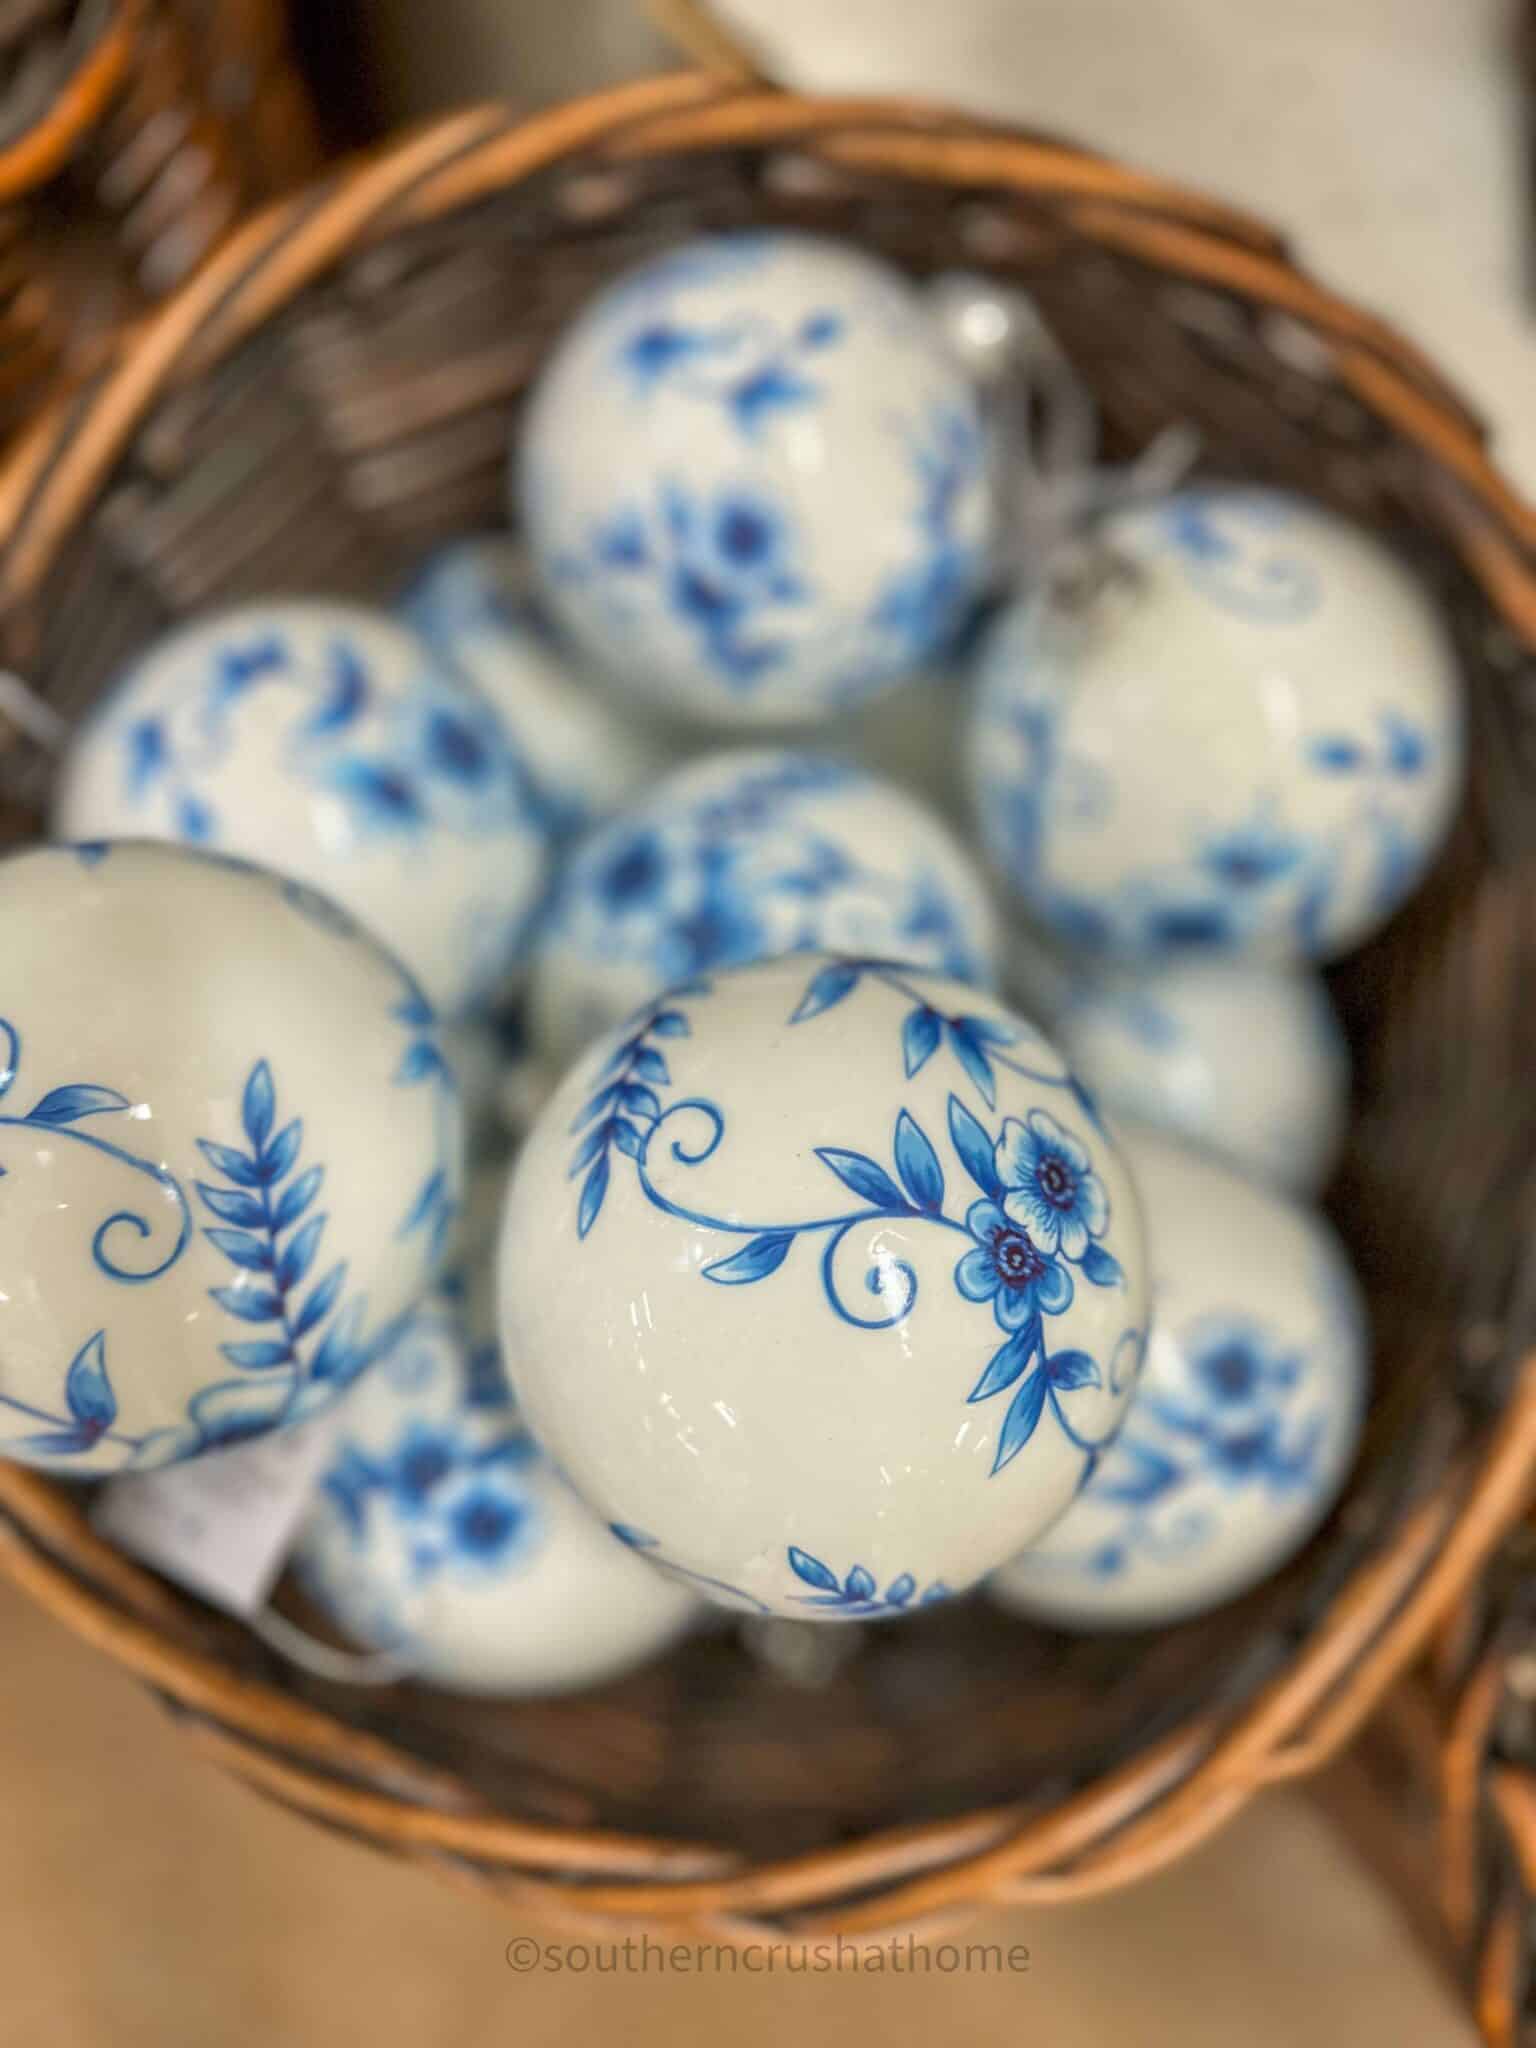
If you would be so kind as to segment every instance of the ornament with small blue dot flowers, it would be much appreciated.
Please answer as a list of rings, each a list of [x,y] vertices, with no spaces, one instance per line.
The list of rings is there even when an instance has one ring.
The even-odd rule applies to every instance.
[[[1006,607],[980,643],[977,700],[968,730],[968,775],[982,841],[1026,910],[1069,944],[1099,955],[1146,960],[1205,954],[1329,960],[1370,936],[1411,893],[1440,850],[1461,792],[1463,753],[1462,689],[1445,624],[1407,566],[1369,535],[1304,500],[1249,488],[1199,486],[1116,514],[1104,523],[1084,575],[1042,584]]]
[[[521,963],[530,924],[543,898],[550,834],[538,791],[491,704],[401,625],[363,606],[310,599],[253,603],[194,619],[145,649],[76,736],[62,767],[52,823],[59,836],[72,839],[157,838],[240,856],[325,890],[396,951],[443,1014],[459,1016],[496,992]]]
[[[1147,1218],[1153,1309],[1142,1376],[1117,1437],[1081,1467],[1078,1496],[1046,1533],[988,1582],[990,1595],[1013,1612],[1076,1630],[1155,1627],[1193,1616],[1245,1592],[1282,1566],[1318,1527],[1340,1493],[1358,1442],[1369,1379],[1368,1335],[1362,1300],[1342,1247],[1322,1215],[1242,1176],[1228,1165],[1143,1127],[1123,1126],[1120,1134]]]
[[[471,1359],[460,1300],[436,1296],[420,1310],[409,1330],[347,1398],[325,1471],[290,1560],[300,1587],[336,1628],[366,1650],[392,1653],[411,1676],[455,1692],[523,1697],[565,1692],[610,1680],[669,1647],[699,1611],[695,1597],[642,1561],[579,1502],[519,1423],[498,1377]]]
[[[600,295],[560,341],[531,399],[516,453],[515,495],[537,574],[557,618],[625,690],[691,718],[723,725],[780,725],[830,716],[884,690],[935,656],[962,625],[990,566],[995,520],[989,447],[976,394],[925,303],[901,276],[857,251],[798,233],[749,231],[691,242],[625,275]]]

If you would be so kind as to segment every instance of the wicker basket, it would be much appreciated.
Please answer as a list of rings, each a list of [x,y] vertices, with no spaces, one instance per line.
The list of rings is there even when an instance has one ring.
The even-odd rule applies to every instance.
[[[311,174],[319,157],[305,89],[289,62],[281,0],[0,0],[0,432],[23,417],[58,371],[89,363],[113,326],[181,282],[244,209]]]
[[[1071,1640],[967,1604],[869,1634],[861,1654],[818,1691],[769,1675],[726,1632],[693,1640],[660,1666],[578,1700],[473,1706],[414,1688],[350,1691],[289,1670],[244,1629],[173,1593],[94,1539],[76,1495],[18,1467],[0,1471],[0,1567],[68,1624],[145,1680],[183,1715],[188,1744],[295,1809],[533,1907],[606,1925],[658,1922],[719,1938],[881,1932],[986,1901],[1068,1899],[1118,1884],[1177,1857],[1266,1785],[1307,1772],[1339,1750],[1411,1665],[1522,1511],[1536,1465],[1536,1275],[1521,1222],[1536,1191],[1536,1120],[1524,1105],[1536,1051],[1536,892],[1536,520],[1490,466],[1476,420],[1436,371],[1390,330],[1315,286],[1265,227],[1222,206],[1057,143],[906,103],[813,100],[684,74],[625,88],[518,124],[493,109],[459,114],[246,226],[99,375],[31,432],[0,476],[0,654],[72,717],[130,650],[189,607],[267,589],[384,590],[433,541],[501,516],[507,435],[540,355],[595,284],[639,255],[696,230],[780,220],[855,239],[918,274],[966,264],[1027,286],[1097,392],[1115,448],[1125,453],[1173,418],[1196,424],[1211,466],[1306,489],[1389,534],[1419,566],[1453,620],[1471,689],[1471,792],[1445,860],[1408,912],[1334,978],[1357,1051],[1359,1110],[1335,1205],[1375,1308],[1379,1381],[1364,1449],[1342,1509],[1292,1569],[1218,1615],[1146,1638]],[[16,733],[0,754],[17,834],[46,787],[47,761]]]

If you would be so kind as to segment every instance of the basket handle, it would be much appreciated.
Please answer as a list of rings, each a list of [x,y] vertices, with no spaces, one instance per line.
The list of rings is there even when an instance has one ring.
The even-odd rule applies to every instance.
[[[748,39],[722,25],[710,0],[642,0],[645,15],[665,40],[700,69],[732,84],[774,89],[784,84],[767,69]]]

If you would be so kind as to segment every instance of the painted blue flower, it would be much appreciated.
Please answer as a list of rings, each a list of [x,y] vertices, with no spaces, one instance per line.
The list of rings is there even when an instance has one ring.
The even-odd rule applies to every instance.
[[[645,910],[661,895],[668,876],[669,860],[663,837],[651,828],[640,828],[623,834],[598,867],[592,880],[593,893],[607,914],[621,917],[638,910]]]
[[[453,1436],[419,1421],[410,1426],[391,1457],[389,1471],[394,1502],[402,1513],[415,1513],[425,1508],[434,1492],[455,1469],[456,1448]]]
[[[995,1151],[996,1174],[1004,1191],[1002,1206],[1010,1220],[1023,1228],[1043,1251],[1081,1261],[1093,1239],[1103,1235],[1109,1222],[1109,1203],[1102,1182],[1093,1170],[1087,1149],[1046,1111],[1034,1109],[1025,1120],[1006,1118]]]
[[[448,1509],[444,1526],[454,1560],[465,1567],[494,1572],[522,1547],[529,1534],[531,1517],[525,1501],[485,1473],[468,1480]]]
[[[1293,1354],[1276,1350],[1260,1324],[1234,1319],[1204,1325],[1189,1334],[1190,1369],[1208,1399],[1221,1407],[1247,1405],[1271,1393],[1285,1393],[1297,1384],[1299,1366]]]
[[[973,1202],[966,1214],[966,1227],[976,1242],[960,1259],[954,1273],[958,1291],[972,1302],[991,1300],[998,1325],[1005,1331],[1017,1331],[1040,1313],[1060,1314],[1071,1304],[1074,1290],[1071,1274],[1036,1243],[1032,1236],[991,1199]]]

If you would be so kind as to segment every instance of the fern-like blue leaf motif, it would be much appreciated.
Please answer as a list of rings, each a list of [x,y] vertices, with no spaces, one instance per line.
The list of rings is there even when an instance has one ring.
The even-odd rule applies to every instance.
[[[917,1581],[909,1571],[901,1574],[881,1593],[874,1575],[862,1564],[855,1563],[842,1578],[820,1559],[794,1544],[787,1551],[789,1565],[796,1578],[813,1589],[809,1594],[793,1595],[801,1604],[849,1618],[871,1618],[906,1611],[914,1604],[928,1607],[949,1598],[948,1590],[937,1581],[917,1597]]]

